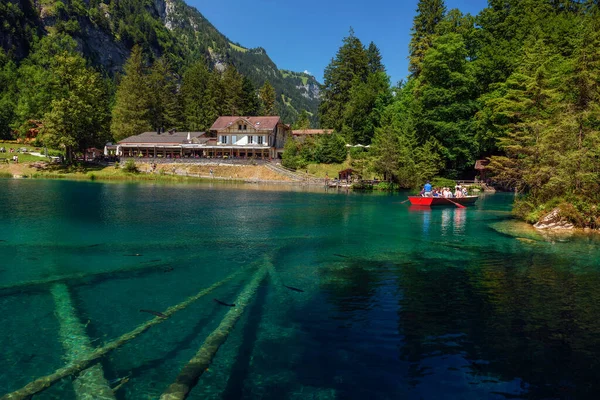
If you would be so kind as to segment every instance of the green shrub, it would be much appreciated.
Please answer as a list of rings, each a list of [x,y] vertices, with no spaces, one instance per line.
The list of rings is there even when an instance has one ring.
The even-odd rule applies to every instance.
[[[123,168],[124,171],[128,173],[138,173],[139,171],[134,161],[130,160],[129,161],[128,160]]]
[[[395,183],[391,182],[380,182],[372,188],[376,189],[374,190],[385,191],[392,191],[399,190],[399,185]]]
[[[431,184],[434,188],[439,187],[448,187],[452,189],[456,186],[456,181],[449,179],[441,177],[436,177],[431,180]]]

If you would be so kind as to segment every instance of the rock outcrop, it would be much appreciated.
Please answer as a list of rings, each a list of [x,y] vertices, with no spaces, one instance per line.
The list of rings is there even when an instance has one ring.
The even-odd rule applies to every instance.
[[[536,229],[545,230],[571,230],[575,228],[574,224],[567,220],[561,216],[559,207],[551,211],[551,212],[540,219],[534,226]]]

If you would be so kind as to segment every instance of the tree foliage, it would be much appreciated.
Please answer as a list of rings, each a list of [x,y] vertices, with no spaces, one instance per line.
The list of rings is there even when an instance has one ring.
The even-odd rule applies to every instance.
[[[409,61],[410,59],[409,69],[414,77],[419,77],[421,70],[421,65],[428,50],[432,47],[433,41],[437,35],[436,27],[443,20],[446,11],[446,7],[443,0],[419,0],[411,33],[411,40],[409,46]]]
[[[152,129],[151,116],[150,108],[152,99],[148,80],[146,78],[146,67],[141,47],[137,46],[133,48],[130,58],[129,58],[125,65],[124,74],[117,88],[115,105],[112,111],[112,117],[111,132],[113,136],[117,141]]]
[[[275,90],[268,80],[267,80],[260,90],[259,95],[261,102],[261,109],[263,115],[275,115],[275,106],[276,94]]]

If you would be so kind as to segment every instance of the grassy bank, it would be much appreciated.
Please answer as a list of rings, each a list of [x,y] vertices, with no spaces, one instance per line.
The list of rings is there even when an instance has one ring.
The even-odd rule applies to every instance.
[[[46,158],[29,154],[29,152],[36,152],[44,155],[44,149],[26,144],[20,144],[13,142],[0,141],[0,148],[5,148],[6,152],[4,153],[0,153],[0,159],[5,158],[11,160],[13,156],[17,155],[19,158],[19,163],[26,163],[39,161],[43,161],[47,160]],[[23,148],[27,149],[27,153],[17,153],[16,151]],[[9,150],[13,149],[12,154]]]
[[[124,169],[113,166],[105,167],[91,164],[64,166],[62,165],[48,164],[43,168],[36,168],[34,164],[24,163],[0,164],[0,177],[6,178],[15,177],[21,177],[39,179],[97,180],[102,181],[162,181],[166,182],[211,181],[227,181],[234,182],[257,181],[286,181],[290,179],[277,174],[263,166],[222,166],[167,164],[161,164],[156,170],[151,173],[151,164],[137,163],[138,172],[129,172]]]

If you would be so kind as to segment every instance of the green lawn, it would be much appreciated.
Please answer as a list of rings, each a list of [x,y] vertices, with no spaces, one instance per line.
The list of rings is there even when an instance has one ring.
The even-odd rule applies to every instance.
[[[11,148],[15,149],[25,148],[29,151],[33,152],[44,153],[44,149],[36,147],[26,144],[21,144],[0,142],[0,148],[3,147],[6,149],[6,153],[0,153],[0,158],[5,158],[12,162],[12,158],[14,155],[18,155],[20,164],[22,162],[29,162],[42,161],[46,160],[45,157],[40,157],[25,153],[9,153]]]

